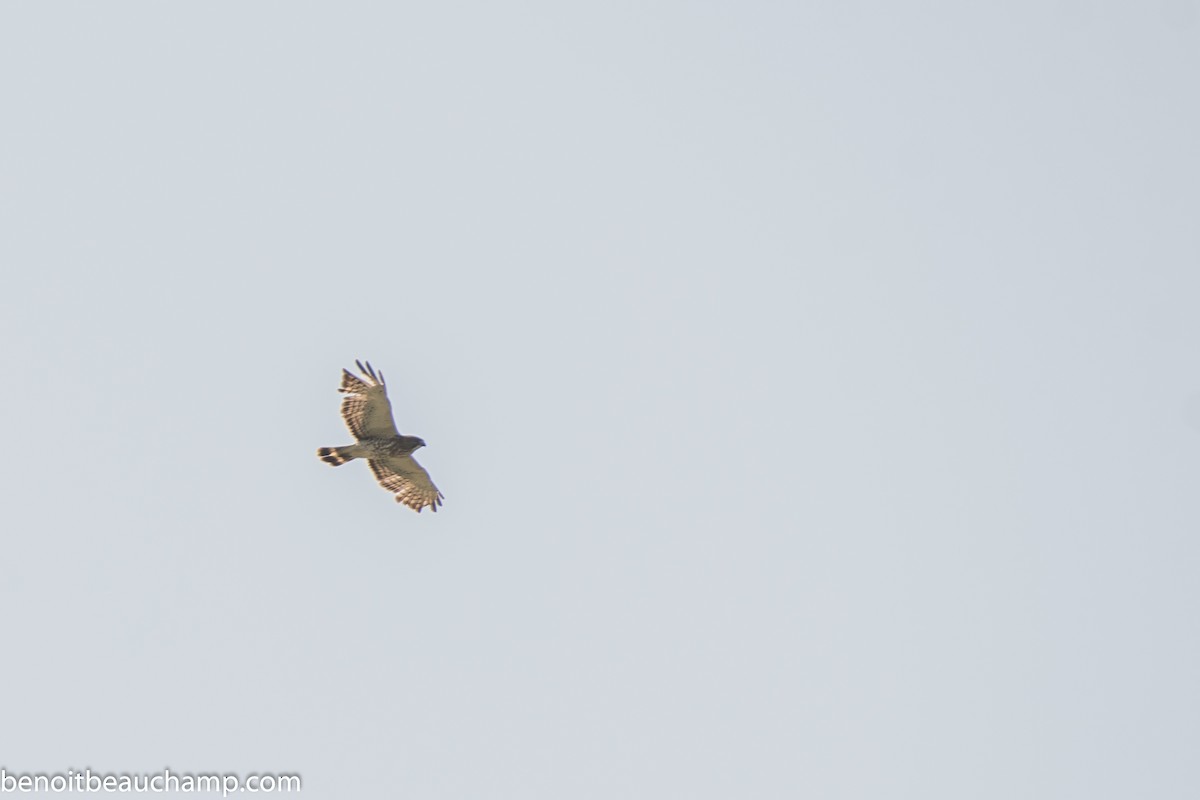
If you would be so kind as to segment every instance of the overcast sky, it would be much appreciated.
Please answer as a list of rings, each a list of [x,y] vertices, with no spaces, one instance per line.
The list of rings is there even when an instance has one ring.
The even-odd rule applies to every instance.
[[[297,772],[313,798],[796,798],[1193,799],[1200,781],[1200,494],[1200,20],[1195,2],[1018,2],[975,11],[950,3],[625,2],[462,3],[7,3],[0,12],[0,412],[4,427],[0,765],[10,772]],[[438,515],[398,507],[361,462],[331,470],[314,450],[351,441],[338,416],[338,374],[359,357],[386,371],[399,429],[429,442],[418,456],[447,497]]]

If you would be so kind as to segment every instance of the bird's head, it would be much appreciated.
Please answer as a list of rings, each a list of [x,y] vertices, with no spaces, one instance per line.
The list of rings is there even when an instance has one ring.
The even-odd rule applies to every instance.
[[[415,437],[415,445],[414,450],[426,446],[425,441],[419,437]]]

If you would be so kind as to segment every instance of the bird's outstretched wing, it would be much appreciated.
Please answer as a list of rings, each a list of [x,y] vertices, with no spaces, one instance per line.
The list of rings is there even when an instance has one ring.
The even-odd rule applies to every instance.
[[[396,502],[403,503],[419,513],[426,505],[436,512],[442,503],[443,496],[432,481],[428,473],[410,456],[369,459],[369,465],[376,479],[382,487],[394,494]]]
[[[391,404],[388,398],[382,372],[376,373],[369,363],[355,361],[364,377],[360,377],[344,369],[340,390],[344,395],[341,407],[342,417],[353,436],[358,440],[374,438],[390,438],[398,435],[392,414]]]

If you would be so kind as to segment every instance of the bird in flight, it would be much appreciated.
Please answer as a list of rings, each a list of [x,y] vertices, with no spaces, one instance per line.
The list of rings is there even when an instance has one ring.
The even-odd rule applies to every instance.
[[[395,496],[395,500],[420,513],[426,505],[436,512],[444,499],[424,468],[412,457],[412,453],[426,444],[420,437],[399,434],[395,425],[382,371],[376,372],[369,363],[356,362],[362,377],[344,369],[339,391],[343,394],[341,412],[343,419],[356,441],[348,446],[318,448],[317,455],[322,461],[336,467],[356,458],[365,458],[378,483]]]

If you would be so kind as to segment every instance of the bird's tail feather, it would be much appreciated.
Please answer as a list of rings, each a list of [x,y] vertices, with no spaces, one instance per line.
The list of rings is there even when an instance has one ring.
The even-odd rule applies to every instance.
[[[345,451],[349,448],[324,447],[318,449],[317,454],[320,459],[326,463],[333,466],[339,466],[358,457]]]

